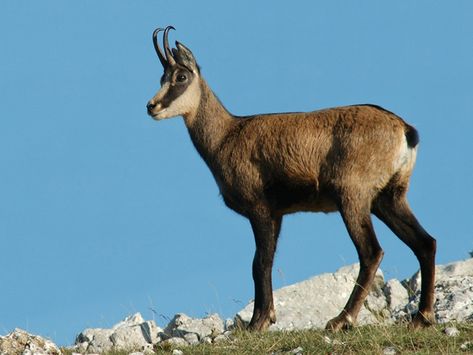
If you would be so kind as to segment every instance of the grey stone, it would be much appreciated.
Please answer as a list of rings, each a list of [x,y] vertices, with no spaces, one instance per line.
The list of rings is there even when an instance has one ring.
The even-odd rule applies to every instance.
[[[145,322],[145,321],[140,313],[139,312],[132,315],[125,317],[125,319],[114,325],[112,329],[115,330],[122,327],[129,327],[137,325],[139,325]]]
[[[110,329],[86,329],[77,336],[75,344],[75,349],[84,352],[97,352],[99,353],[108,351],[113,348],[119,350],[128,350],[132,349],[141,350],[148,354],[152,349],[152,345],[158,343],[161,339],[158,334],[163,330],[158,327],[154,321],[145,321],[139,312],[135,314],[127,317],[122,321],[116,324]]]
[[[368,295],[365,300],[364,305],[369,311],[373,313],[373,312],[380,313],[387,308],[387,301],[385,295],[380,291],[374,291],[372,290]]]
[[[40,336],[31,334],[21,329],[16,328],[10,333],[5,336],[0,336],[0,355],[20,354],[51,355],[57,355],[61,354],[60,349],[51,341]]]
[[[304,281],[274,291],[274,300],[277,322],[270,326],[269,330],[285,330],[319,328],[324,328],[328,321],[339,314],[348,300],[358,275],[359,265],[355,264],[340,269],[334,273],[328,273],[316,276]],[[383,282],[383,274],[379,269],[376,275],[375,286],[368,299],[367,306],[374,309],[373,312],[362,306],[358,319],[358,324],[368,324],[379,323],[379,313],[387,304],[385,297],[381,289]],[[249,323],[253,309],[253,301],[236,315],[235,322],[243,326]]]
[[[119,349],[143,349],[149,344],[146,337],[144,335],[142,329],[140,325],[136,325],[132,326],[123,326],[116,329],[114,331],[110,338],[113,344],[114,348]]]
[[[436,277],[436,283],[441,282],[446,280],[452,277],[461,276],[473,276],[473,258],[471,258],[466,260],[454,262],[448,264],[442,265],[437,265],[435,269]],[[409,279],[405,280],[406,283],[411,294],[414,294],[418,291],[420,291],[421,285],[421,278],[420,271],[418,271]]]
[[[164,346],[168,345],[173,346],[187,346],[189,345],[186,340],[180,337],[172,337],[162,341],[160,344]]]
[[[436,303],[433,305],[437,323],[445,323],[453,321],[461,322],[473,320],[473,290],[473,276],[463,276],[457,275],[448,277],[440,277],[435,286]],[[409,302],[403,309],[393,312],[393,318],[398,319],[403,319],[403,315],[407,313],[408,317],[417,312],[420,296],[420,289],[411,298]]]
[[[229,336],[224,334],[219,334],[221,335],[217,335],[213,340],[213,343],[218,343],[230,340]]]
[[[404,285],[405,285],[407,290],[408,290],[409,295],[412,295],[416,293],[414,292],[420,291],[421,285],[421,281],[420,270],[419,270],[410,278],[403,281]]]
[[[379,270],[379,273],[375,279],[372,287],[370,292],[367,297],[364,303],[364,307],[377,319],[375,320],[382,322],[386,318],[390,318],[390,313],[388,309],[387,310],[388,304],[387,299],[383,289],[385,285],[384,280],[382,276],[381,270]],[[367,322],[371,323],[370,321]]]
[[[395,355],[397,353],[395,348],[393,347],[387,347],[383,349],[383,355]]]
[[[81,332],[76,338],[76,345],[80,348],[88,352],[95,352],[100,353],[108,350],[112,348],[113,344],[109,337],[113,334],[113,330],[109,329],[93,328],[89,328]]]
[[[473,341],[467,341],[465,342],[460,345],[460,349],[464,351],[466,350],[473,349]]]
[[[437,320],[440,323],[444,323],[452,321],[456,321],[460,322],[473,320],[473,276],[455,276],[448,279],[442,280],[436,284],[436,293],[437,299],[434,306]]]
[[[455,327],[446,327],[444,330],[444,332],[447,336],[454,337],[458,336],[460,333],[460,331]]]
[[[446,279],[453,276],[473,276],[473,258],[454,262],[443,265],[437,265],[436,270],[437,274],[436,275],[437,279],[442,280]]]
[[[401,284],[401,282],[396,279],[391,279],[385,284],[384,289],[389,310],[399,309],[405,306],[408,302],[408,292],[406,288]]]
[[[233,330],[235,326],[235,323],[233,319],[228,318],[228,319],[225,320],[224,329],[228,331],[229,330]]]
[[[343,307],[352,290],[358,271],[358,264],[342,268],[333,274],[323,274],[301,282],[274,291],[274,299],[277,322],[270,326],[269,330],[285,330],[315,328],[323,328],[328,320],[337,315]],[[380,323],[387,324],[411,319],[412,315],[417,312],[420,296],[420,272],[415,273],[411,278],[401,282],[393,279],[384,284],[382,273],[378,271],[374,284],[358,316],[358,325]],[[436,281],[435,290],[436,300],[434,308],[437,321],[441,323],[452,321],[473,321],[473,259],[436,266]],[[252,317],[253,303],[251,302],[235,316],[235,323],[242,328],[247,325]]]
[[[197,334],[195,333],[187,333],[183,335],[183,338],[191,345],[195,345],[199,343],[199,338]]]
[[[294,349],[289,352],[290,354],[294,354],[299,355],[303,353],[303,348],[300,346]]]
[[[212,314],[204,318],[192,318],[182,313],[174,315],[174,317],[164,330],[164,333],[176,337],[182,337],[188,333],[195,333],[198,337],[199,340],[207,336],[214,337],[224,332],[224,325],[222,319],[216,314]]]
[[[209,336],[205,336],[207,337],[202,338],[200,342],[206,344],[211,344],[212,342],[212,338]]]
[[[178,349],[174,349],[172,352],[172,355],[183,355],[184,353],[183,351]]]
[[[155,344],[162,340],[159,336],[159,335],[163,330],[159,327],[156,324],[154,320],[150,320],[152,321],[146,321],[140,324],[143,334],[143,335],[148,343]]]
[[[108,332],[107,338],[108,337],[114,332],[111,330],[106,330],[99,328],[88,328],[79,333],[79,334],[76,338],[76,343],[88,343],[92,342],[98,333]]]
[[[336,339],[333,340],[327,336],[324,336],[323,339],[325,343],[333,345],[344,345],[344,343]]]

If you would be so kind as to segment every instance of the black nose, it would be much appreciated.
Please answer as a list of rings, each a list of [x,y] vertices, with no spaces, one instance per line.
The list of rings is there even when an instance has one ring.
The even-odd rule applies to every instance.
[[[146,106],[149,113],[155,106],[156,105],[150,102],[148,102]]]

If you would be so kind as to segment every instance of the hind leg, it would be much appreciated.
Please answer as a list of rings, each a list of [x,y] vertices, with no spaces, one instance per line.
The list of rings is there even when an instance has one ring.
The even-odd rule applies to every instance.
[[[421,294],[419,310],[412,322],[412,327],[415,328],[425,327],[435,323],[435,317],[433,307],[435,299],[434,294],[436,241],[422,227],[410,209],[404,193],[397,195],[391,191],[381,193],[373,205],[373,213],[389,227],[405,244],[409,246],[416,256],[420,264],[421,276]]]
[[[350,236],[356,248],[359,257],[360,265],[359,274],[352,292],[347,303],[341,313],[336,317],[327,323],[326,329],[335,331],[348,328],[354,324],[365,299],[369,292],[378,267],[383,257],[383,252],[376,238],[371,220],[370,211],[367,203],[365,207],[361,207],[358,203],[354,203],[354,199],[347,199],[341,206],[340,211]]]

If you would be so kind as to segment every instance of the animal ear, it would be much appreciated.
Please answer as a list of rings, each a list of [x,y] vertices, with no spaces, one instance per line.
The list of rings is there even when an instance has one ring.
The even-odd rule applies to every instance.
[[[191,51],[187,47],[180,43],[181,42],[176,41],[176,45],[177,49],[173,49],[173,53],[175,58],[178,63],[188,68],[193,71],[199,72],[200,70],[198,65]]]

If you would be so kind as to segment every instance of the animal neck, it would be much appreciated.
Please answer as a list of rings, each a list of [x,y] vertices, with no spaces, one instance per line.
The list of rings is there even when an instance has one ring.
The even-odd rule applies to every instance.
[[[197,150],[204,160],[209,164],[219,149],[222,142],[235,123],[235,119],[226,109],[212,91],[204,79],[200,79],[200,101],[198,107],[194,112],[184,115],[184,119],[192,140]]]

